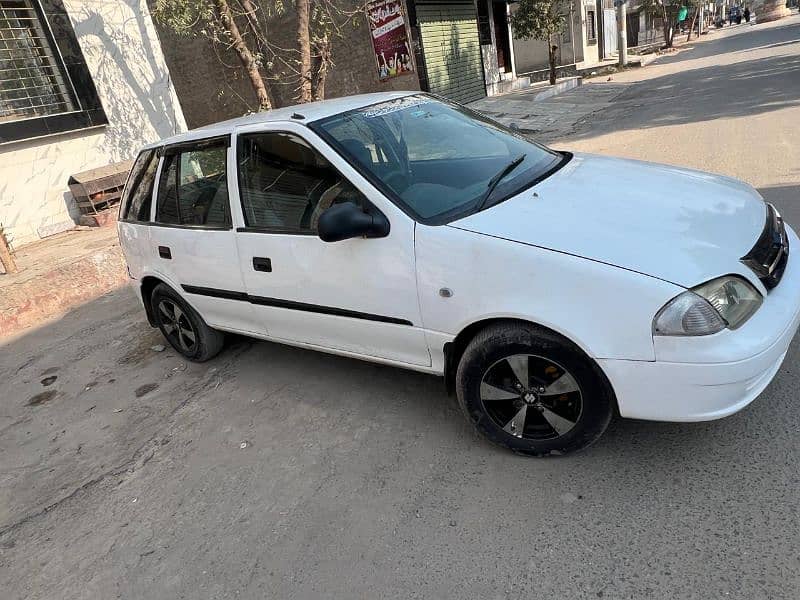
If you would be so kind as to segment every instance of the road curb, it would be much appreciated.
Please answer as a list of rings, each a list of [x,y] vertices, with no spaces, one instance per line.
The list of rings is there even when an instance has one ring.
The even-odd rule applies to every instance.
[[[534,101],[541,101],[554,96],[574,89],[582,85],[584,79],[580,76],[576,76],[557,81],[555,85],[547,87],[535,95]]]
[[[92,300],[125,284],[127,277],[126,264],[119,245],[115,245],[82,257],[76,262],[46,272],[32,279],[3,287],[0,303],[0,337],[5,337],[64,313],[74,307]]]

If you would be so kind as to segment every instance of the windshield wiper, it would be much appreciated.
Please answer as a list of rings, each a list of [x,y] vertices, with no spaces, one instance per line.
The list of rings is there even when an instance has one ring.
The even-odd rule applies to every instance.
[[[510,162],[499,172],[489,180],[487,190],[481,200],[477,207],[478,211],[482,210],[485,206],[494,190],[501,180],[509,174],[524,161],[527,155],[523,153]]]

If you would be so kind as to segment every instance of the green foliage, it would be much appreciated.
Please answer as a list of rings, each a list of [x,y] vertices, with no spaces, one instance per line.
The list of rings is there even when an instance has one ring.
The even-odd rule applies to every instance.
[[[552,35],[560,33],[565,28],[567,8],[564,0],[520,0],[515,6],[515,10],[510,19],[510,24],[515,37],[519,39],[534,39],[548,41]]]
[[[681,6],[689,8],[695,8],[704,3],[702,0],[642,0],[640,5],[643,11],[651,15],[663,17],[665,14],[669,20],[676,16]]]
[[[177,34],[187,36],[195,36],[206,33],[204,29],[208,23],[214,21],[214,10],[210,0],[158,0],[153,10],[153,15],[156,20]]]

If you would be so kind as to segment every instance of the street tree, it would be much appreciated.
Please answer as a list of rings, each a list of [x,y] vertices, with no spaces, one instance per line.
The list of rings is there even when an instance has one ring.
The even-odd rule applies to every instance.
[[[549,79],[552,86],[556,83],[556,53],[558,46],[553,43],[553,38],[564,30],[566,23],[566,5],[565,0],[520,0],[516,5],[513,13],[510,18],[510,24],[516,39],[534,39],[547,42],[548,48]]]
[[[153,15],[159,23],[181,36],[207,38],[218,49],[229,50],[235,54],[250,83],[258,103],[256,110],[268,110],[281,103],[281,99],[288,96],[301,103],[324,99],[326,79],[333,64],[332,54],[335,43],[343,38],[346,28],[357,25],[364,14],[364,2],[360,1],[343,3],[339,0],[200,0],[157,0]],[[293,37],[284,35],[286,23],[293,19],[296,26]],[[276,93],[276,86],[289,86],[289,93]],[[223,65],[229,66],[218,51],[216,55]],[[281,34],[276,38],[271,29]]]
[[[695,11],[692,23],[692,27],[699,11],[699,0],[643,0],[642,5],[643,10],[652,16],[661,19],[664,39],[664,46],[667,48],[672,48],[675,34],[678,24],[678,16],[682,7],[689,9],[694,8]],[[691,27],[687,40],[691,38]]]

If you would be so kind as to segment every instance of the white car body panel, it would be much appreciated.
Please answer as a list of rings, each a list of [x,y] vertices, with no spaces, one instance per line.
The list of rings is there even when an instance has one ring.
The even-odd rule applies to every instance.
[[[679,168],[579,154],[545,180],[502,203],[443,226],[417,224],[305,125],[313,120],[408,94],[400,92],[351,97],[262,113],[194,130],[149,147],[231,134],[227,165],[232,229],[219,231],[124,222],[117,226],[133,285],[138,289],[146,276],[163,280],[195,308],[212,327],[297,346],[438,374],[445,372],[444,346],[471,325],[489,319],[516,319],[545,326],[570,339],[598,364],[611,382],[622,416],[654,420],[691,421],[720,418],[743,408],[761,392],[777,372],[800,322],[800,262],[791,254],[781,284],[770,292],[740,260],[752,247],[765,225],[765,204],[750,186],[732,179]],[[389,219],[391,229],[388,237],[325,243],[315,236],[246,231],[239,197],[236,151],[236,135],[268,130],[292,131],[316,148]],[[741,275],[765,296],[762,306],[740,328],[702,337],[665,337],[652,335],[653,317],[665,303],[688,288],[726,274]],[[391,318],[404,324],[303,309],[302,304]],[[236,299],[187,292],[183,286],[229,291],[242,296]],[[252,257],[268,257],[273,262],[270,274],[253,270]],[[293,308],[251,301],[260,297],[295,303]],[[169,246],[173,259],[159,258],[158,246]],[[791,248],[800,248],[798,236],[788,228]],[[157,185],[153,193],[151,221],[155,215]]]
[[[663,279],[688,288],[720,275],[736,273],[761,286],[751,271],[737,260],[750,250],[764,227],[766,211],[763,201],[750,186],[732,179],[680,168],[614,158],[578,154],[564,167],[534,187],[492,208],[453,222],[453,226],[502,238],[555,250],[621,267]]]
[[[147,267],[147,263],[151,262],[149,254],[150,245],[149,241],[150,237],[150,227],[145,225],[118,221],[117,227],[121,250],[126,261],[129,275],[136,284],[138,286]]]
[[[664,304],[684,290],[674,284],[621,269],[545,249],[524,245],[447,226],[437,227],[418,225],[416,238],[419,290],[424,324],[427,329],[454,336],[474,322],[494,318],[516,318],[537,323],[568,337],[592,357],[621,358],[646,361],[655,359],[651,329],[653,316]],[[439,295],[440,288],[449,288],[454,294],[445,299]]]
[[[703,421],[721,418],[739,411],[755,399],[771,381],[779,369],[800,323],[800,261],[791,256],[780,284],[766,297],[764,303],[748,322],[735,331],[725,330],[715,335],[692,338],[656,337],[656,361],[647,363],[618,360],[598,360],[599,364],[614,386],[621,415],[625,417],[666,421]],[[790,230],[790,246],[800,248],[800,239]]]

